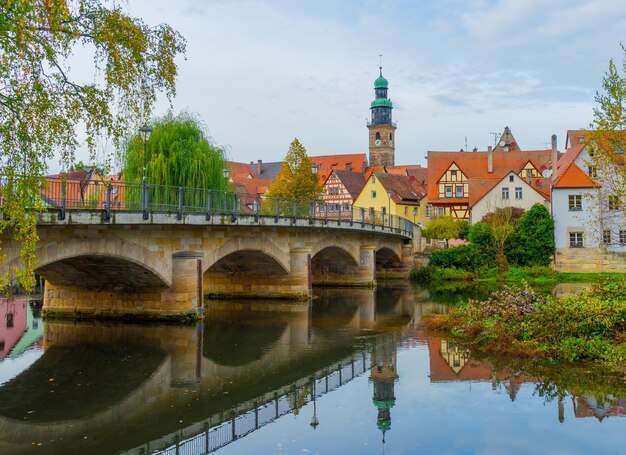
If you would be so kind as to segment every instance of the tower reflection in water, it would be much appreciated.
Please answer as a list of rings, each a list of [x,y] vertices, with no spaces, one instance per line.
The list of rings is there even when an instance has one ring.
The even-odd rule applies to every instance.
[[[395,392],[394,394],[395,383],[398,379],[397,366],[397,344],[394,334],[386,334],[374,339],[373,344],[371,358],[370,379],[373,384],[373,403],[376,407],[378,411],[377,418],[377,427],[382,433],[382,444],[385,445],[385,433],[391,429],[391,409],[395,404]]]
[[[217,302],[208,308],[206,322],[197,326],[153,326],[96,322],[45,321],[43,333],[44,353],[31,367],[0,387],[0,453],[31,453],[33,444],[45,447],[47,453],[124,453],[128,454],[169,453],[203,454],[213,452],[247,435],[289,413],[297,414],[308,402],[313,401],[310,425],[314,429],[321,424],[316,400],[369,371],[374,385],[374,403],[380,407],[378,427],[385,432],[390,428],[390,409],[394,404],[393,385],[396,378],[395,332],[412,324],[412,308],[400,292],[385,294],[379,303],[374,290],[358,290],[323,296],[309,308],[308,304]]]

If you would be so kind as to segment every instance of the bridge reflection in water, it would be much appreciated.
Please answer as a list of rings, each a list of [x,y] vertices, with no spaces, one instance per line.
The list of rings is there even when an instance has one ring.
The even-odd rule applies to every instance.
[[[366,373],[375,384],[377,380],[386,381],[375,395],[379,409],[378,427],[384,432],[389,428],[393,389],[396,345],[422,315],[410,289],[382,290],[333,290],[330,294],[320,291],[321,297],[312,304],[216,302],[209,306],[205,322],[195,327],[165,325],[153,326],[95,322],[46,321],[44,325],[44,353],[29,369],[0,387],[0,453],[31,453],[34,445],[41,444],[46,453],[204,454],[212,452],[270,423],[287,413],[297,413],[306,404]],[[387,390],[387,397],[380,397],[381,389]],[[318,416],[312,416],[313,427]]]

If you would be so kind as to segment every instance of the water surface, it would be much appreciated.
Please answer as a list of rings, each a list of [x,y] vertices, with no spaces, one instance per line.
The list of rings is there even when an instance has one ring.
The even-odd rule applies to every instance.
[[[485,290],[382,288],[375,290],[318,289],[313,304],[219,301],[208,304],[206,321],[195,326],[145,325],[100,322],[44,321],[27,304],[2,310],[14,312],[12,328],[0,327],[0,344],[5,337],[12,345],[0,360],[0,454],[36,453],[143,454],[334,454],[338,453],[389,454],[435,453],[464,454],[538,453],[565,454],[622,454],[626,404],[624,383],[585,369],[546,369],[505,359],[483,359],[449,340],[426,333],[420,325],[422,318]],[[14,334],[19,319],[21,334]]]

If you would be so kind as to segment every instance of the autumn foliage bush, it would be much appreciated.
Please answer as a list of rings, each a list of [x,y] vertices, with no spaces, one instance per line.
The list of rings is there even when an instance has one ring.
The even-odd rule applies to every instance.
[[[485,300],[471,300],[466,304],[453,309],[449,314],[430,322],[431,327],[448,330],[454,334],[480,346],[487,351],[505,352],[565,361],[590,360],[614,364],[626,361],[626,279],[601,282],[580,293],[563,298],[541,295],[526,285],[522,287],[505,287]]]

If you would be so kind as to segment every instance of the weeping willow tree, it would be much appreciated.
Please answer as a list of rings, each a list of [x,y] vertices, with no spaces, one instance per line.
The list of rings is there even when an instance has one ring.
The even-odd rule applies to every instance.
[[[230,187],[222,172],[226,165],[226,153],[224,148],[215,144],[198,118],[190,113],[184,112],[175,116],[171,113],[151,123],[152,132],[146,146],[146,182],[149,186],[150,204],[162,209],[178,205],[178,187],[184,187],[184,205],[201,208],[207,205],[207,190],[215,190],[213,207],[219,207],[224,204],[222,196],[226,192],[231,192]],[[122,159],[123,165],[123,181],[141,184],[143,176],[144,143],[138,134],[130,138]],[[138,203],[141,199],[141,191],[126,191],[126,204]]]

